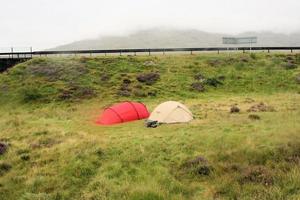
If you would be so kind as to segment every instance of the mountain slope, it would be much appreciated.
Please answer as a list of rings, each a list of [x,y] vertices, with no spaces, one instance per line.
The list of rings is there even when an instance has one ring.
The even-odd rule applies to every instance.
[[[92,39],[77,41],[72,43],[59,46],[50,50],[61,50],[94,49],[105,49],[128,48],[156,48],[179,47],[210,47],[223,46],[222,41],[222,37],[230,35],[218,33],[210,33],[192,29],[190,30],[162,29],[149,29],[136,32],[127,36],[109,36]],[[240,37],[243,36],[258,36],[258,43],[253,46],[300,46],[300,33],[296,33],[288,35],[269,32],[248,32],[246,33],[242,33],[234,36]]]

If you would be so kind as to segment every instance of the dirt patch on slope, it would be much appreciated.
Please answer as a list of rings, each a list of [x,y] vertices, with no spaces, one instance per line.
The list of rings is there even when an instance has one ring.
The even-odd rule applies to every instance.
[[[242,173],[241,180],[240,178],[240,183],[244,184],[245,183],[258,183],[266,185],[266,186],[271,185],[273,184],[274,180],[273,176],[272,171],[268,170],[266,167],[262,166],[249,166],[249,167],[245,169]]]
[[[251,112],[272,112],[276,111],[273,106],[266,105],[266,104],[262,102],[260,103],[252,106],[246,111]]]
[[[199,92],[204,92],[205,90],[205,85],[204,87],[203,83],[199,82],[195,82],[191,84],[191,89]]]
[[[136,78],[139,82],[144,83],[148,85],[152,85],[153,84],[160,79],[160,75],[158,73],[154,72],[152,72],[148,73],[138,74]]]
[[[211,173],[213,169],[211,165],[209,164],[207,159],[202,156],[197,156],[196,158],[189,160],[183,163],[180,168],[181,168],[181,172],[185,174],[197,175],[204,176],[209,176]]]

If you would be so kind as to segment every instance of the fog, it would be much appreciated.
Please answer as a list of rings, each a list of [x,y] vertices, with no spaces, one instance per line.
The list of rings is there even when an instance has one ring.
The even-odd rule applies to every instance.
[[[110,35],[125,35],[141,29],[157,27],[167,27],[183,29],[196,29],[209,32],[236,33],[247,31],[271,31],[289,34],[300,30],[300,0],[242,0],[25,0],[1,0],[0,25],[0,48],[14,46],[20,47],[25,46],[32,46],[36,49],[41,49],[48,48],[82,39]]]

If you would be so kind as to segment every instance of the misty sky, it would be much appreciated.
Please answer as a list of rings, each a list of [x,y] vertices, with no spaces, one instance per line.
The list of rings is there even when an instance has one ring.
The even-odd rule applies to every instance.
[[[100,35],[114,35],[127,34],[136,30],[157,27],[190,28],[211,32],[237,33],[247,31],[272,31],[285,33],[289,33],[300,30],[300,0],[184,0],[25,0],[0,0],[0,48],[12,46],[32,46],[36,49],[48,48],[81,39],[88,38],[94,38]]]

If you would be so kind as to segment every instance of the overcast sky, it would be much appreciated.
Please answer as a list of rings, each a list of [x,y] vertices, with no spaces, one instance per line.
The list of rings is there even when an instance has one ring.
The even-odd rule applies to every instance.
[[[86,38],[93,38],[100,35],[121,34],[127,34],[136,30],[157,27],[190,28],[211,32],[237,33],[247,31],[272,31],[276,32],[289,33],[300,30],[300,0],[185,0],[0,0],[0,47],[18,46],[32,46],[36,49],[47,48]]]

